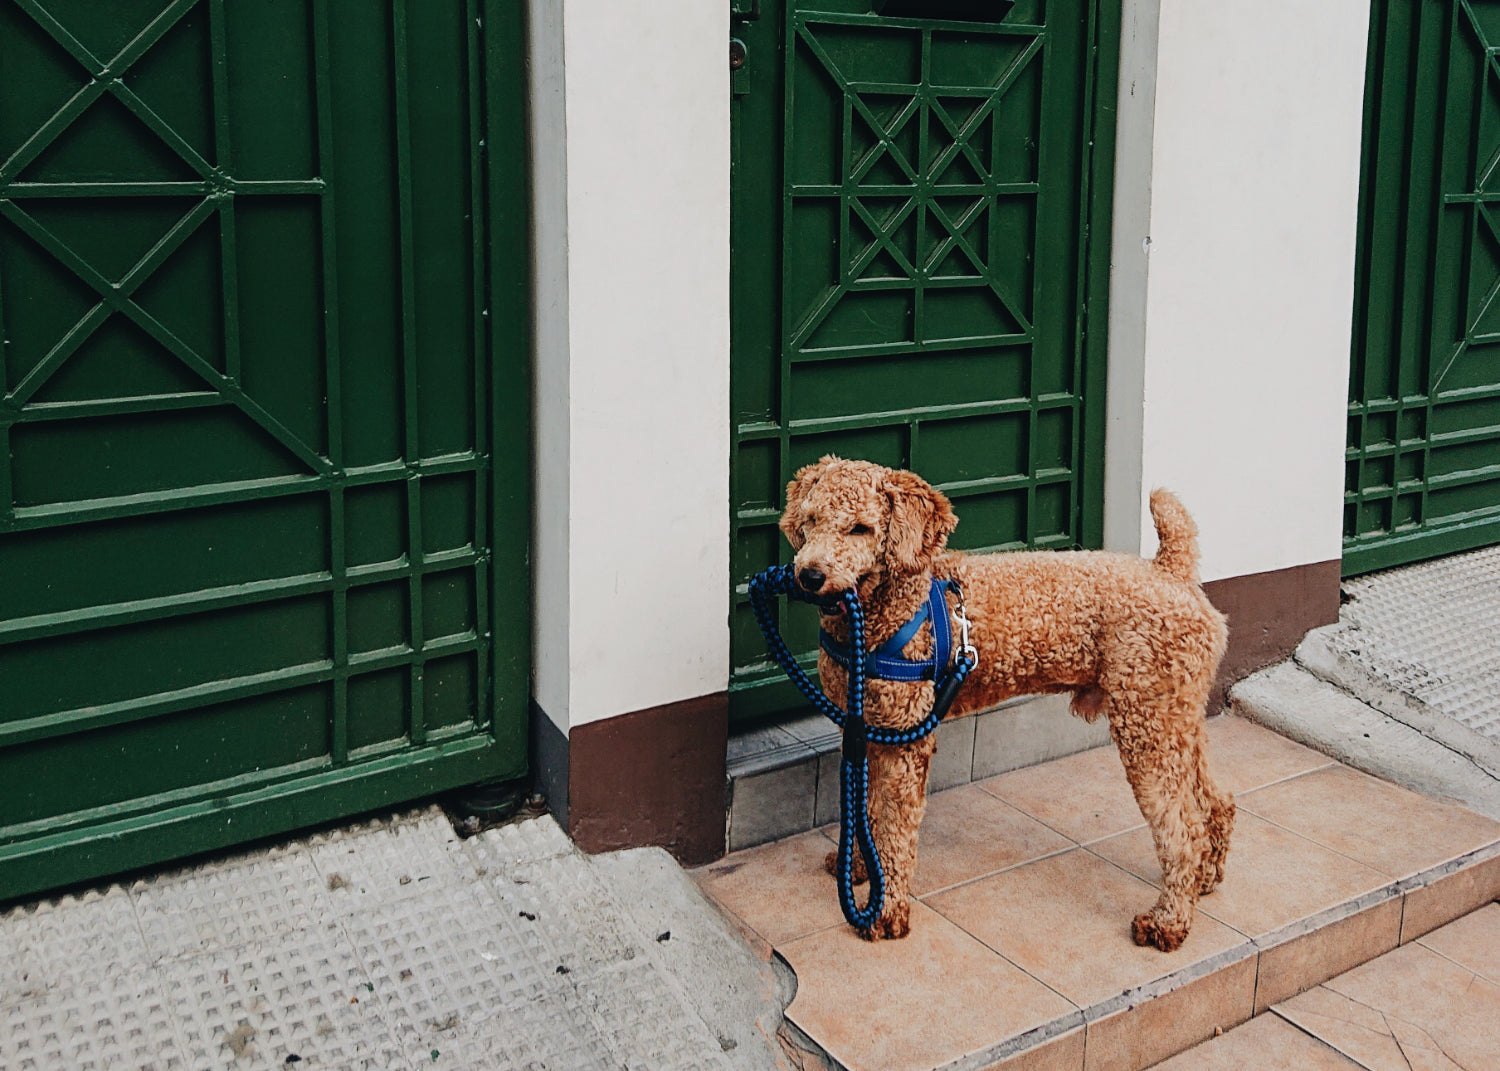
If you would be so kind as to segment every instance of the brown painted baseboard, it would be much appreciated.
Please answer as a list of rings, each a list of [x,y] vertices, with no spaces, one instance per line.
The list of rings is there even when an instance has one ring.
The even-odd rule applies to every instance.
[[[1212,602],[1229,620],[1228,649],[1221,665],[1217,687],[1208,707],[1211,714],[1221,708],[1227,687],[1254,672],[1288,658],[1308,630],[1336,622],[1339,616],[1341,563],[1335,560],[1206,582],[1202,587]]]
[[[713,861],[725,854],[726,772],[728,720],[728,693],[720,693],[664,705],[574,727],[568,740],[566,828],[577,844],[589,853],[650,845],[666,847],[681,863],[696,864]]]

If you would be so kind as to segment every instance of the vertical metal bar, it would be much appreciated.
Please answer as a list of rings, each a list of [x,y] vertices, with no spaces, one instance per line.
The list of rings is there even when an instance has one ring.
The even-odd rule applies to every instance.
[[[1452,292],[1460,295],[1460,338],[1453,342],[1460,347],[1467,345],[1470,332],[1467,297],[1471,289],[1472,260],[1478,239],[1480,204],[1474,201],[1465,207],[1469,217],[1468,241],[1454,279],[1448,273],[1454,269],[1451,260],[1438,256],[1443,220],[1443,179],[1449,134],[1450,95],[1452,91],[1452,50],[1459,31],[1458,23],[1459,3],[1449,5],[1447,29],[1441,46],[1438,80],[1441,105],[1435,152],[1437,172],[1434,183],[1435,216],[1429,241],[1426,340],[1428,363],[1425,376],[1425,410],[1421,457],[1421,493],[1418,524],[1425,527],[1428,522],[1433,428],[1440,387],[1434,372],[1433,348],[1438,344],[1435,302],[1430,298],[1437,286],[1453,287]],[[1471,149],[1475,161],[1466,171],[1477,194],[1477,159],[1488,77],[1488,49],[1481,46],[1470,129]],[[1467,3],[1463,7],[1477,33],[1477,24]]]
[[[1028,409],[1026,507],[1023,535],[1028,546],[1034,546],[1036,537],[1037,459],[1037,445],[1039,422],[1036,366],[1038,361],[1039,313],[1043,306],[1042,285],[1043,270],[1040,256],[1033,255],[1033,296],[1031,304],[1031,340],[1028,344],[1029,350],[1027,391],[1029,400]],[[1038,149],[1037,154],[1037,189],[1035,198],[1033,235],[1040,235],[1044,228],[1044,205],[1050,201],[1048,160],[1051,155],[1045,109],[1050,98],[1051,54],[1048,38],[1051,28],[1048,24],[1038,35],[1040,40],[1039,55],[1034,61],[1042,64],[1042,83],[1037,104]],[[1049,7],[1048,18],[1065,17]]]
[[[1097,0],[1090,0],[1082,48],[1084,79],[1078,201],[1078,250],[1075,280],[1076,312],[1074,323],[1073,358],[1069,388],[1072,399],[1069,463],[1071,478],[1069,501],[1068,532],[1076,542],[1082,540],[1081,521],[1085,487],[1083,448],[1084,405],[1082,387],[1085,380],[1084,370],[1089,324],[1088,278],[1091,242],[1091,187],[1095,125],[1094,107],[1099,13]],[[1032,309],[1033,333],[1036,314]]]
[[[335,766],[347,762],[349,727],[349,657],[345,501],[342,483],[343,451],[341,359],[339,324],[340,301],[337,270],[337,233],[331,75],[327,0],[314,0],[312,11],[314,42],[314,85],[318,139],[319,175],[323,182],[320,205],[327,437],[328,456],[338,482],[329,487],[333,676],[333,707],[330,731],[330,755]]]
[[[221,281],[225,359],[225,373],[231,381],[238,382],[240,373],[240,352],[235,204],[233,196],[221,196],[218,201],[220,234]],[[214,118],[215,166],[220,173],[228,175],[233,173],[233,163],[229,107],[228,65],[224,4],[225,0],[211,0],[209,7],[209,25],[212,59],[212,94]]]
[[[412,201],[412,161],[409,99],[408,0],[393,0],[393,48],[399,231],[404,425],[404,451],[406,470],[408,536],[410,639],[412,651],[409,738],[413,744],[425,743],[426,731],[423,705],[425,666],[422,593],[424,555],[421,514],[419,413],[418,398],[414,231]]]
[[[506,614],[491,613],[491,658],[495,676],[492,732],[501,758],[515,772],[498,771],[512,777],[525,771],[530,655],[531,592],[527,562],[529,540],[531,449],[528,413],[531,394],[529,319],[532,297],[526,265],[529,261],[529,215],[526,205],[525,35],[519,6],[502,0],[484,0],[484,61],[486,221],[489,313],[488,325],[491,511],[487,568],[478,581],[489,584],[492,610],[504,606]]]
[[[917,144],[914,163],[919,184],[925,180],[929,183],[925,197],[920,184],[916,192],[915,231],[913,250],[913,267],[915,271],[913,302],[913,342],[920,344],[926,338],[925,307],[925,290],[930,268],[923,245],[926,232],[927,203],[932,194],[930,184],[937,176],[927,174],[930,163],[928,150],[931,115],[931,55],[932,35],[930,29],[923,29],[921,35],[918,94],[919,102]]]
[[[470,216],[472,289],[471,304],[475,454],[485,460],[491,447],[487,424],[490,408],[487,391],[489,363],[486,326],[491,314],[486,302],[487,282],[485,256],[487,224],[484,195],[484,181],[487,147],[483,101],[484,75],[481,46],[478,0],[466,0],[465,17],[467,50],[466,79],[468,93]],[[474,719],[480,727],[493,727],[496,714],[494,695],[496,673],[486,669],[489,664],[488,650],[495,642],[489,624],[490,604],[486,559],[490,549],[486,468],[482,465],[473,473],[473,546],[478,557],[473,574],[476,597],[476,634],[481,645],[476,657],[480,690]]]
[[[780,486],[785,488],[792,476],[790,423],[792,407],[791,345],[795,327],[791,322],[791,272],[787,270],[793,224],[792,166],[796,108],[795,94],[798,38],[803,21],[794,4],[788,2],[786,11],[784,89],[782,127],[783,194],[780,245],[781,275],[779,376],[776,415],[778,427]],[[786,540],[778,540],[778,562],[790,561],[791,549]],[[841,194],[841,219],[847,219],[848,206]],[[847,246],[841,245],[837,253],[841,259],[848,256]],[[847,239],[847,222],[841,222],[841,239]],[[847,169],[840,180],[848,182]],[[785,608],[778,606],[777,613],[781,614]]]
[[[13,420],[9,414],[0,412],[0,531],[9,526],[14,508],[11,466],[11,449],[10,434]],[[4,295],[3,278],[0,278],[0,399],[4,398],[9,389],[7,365],[7,343],[4,325]]]

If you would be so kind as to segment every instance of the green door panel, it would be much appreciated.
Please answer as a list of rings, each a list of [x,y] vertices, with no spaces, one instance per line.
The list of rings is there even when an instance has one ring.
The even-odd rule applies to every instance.
[[[1102,538],[1104,345],[1119,9],[1116,3],[937,4],[924,10],[992,21],[906,17],[922,5],[846,0],[764,1],[737,14],[734,33],[744,46],[745,64],[734,73],[732,272],[733,536],[732,709],[739,720],[768,714],[798,701],[768,658],[745,594],[749,576],[789,554],[775,525],[791,473],[828,452],[917,470],[951,496],[962,520],[952,545],[972,549],[1097,546]],[[816,615],[798,605],[787,612],[782,631],[808,664],[814,660]]]
[[[1500,4],[1490,0],[1377,0],[1372,7],[1367,83],[1347,441],[1343,569],[1348,576],[1500,541],[1500,66]]]
[[[485,0],[408,3],[0,0],[0,638],[0,900],[289,829],[464,784],[524,773],[527,626],[523,57],[519,4]]]

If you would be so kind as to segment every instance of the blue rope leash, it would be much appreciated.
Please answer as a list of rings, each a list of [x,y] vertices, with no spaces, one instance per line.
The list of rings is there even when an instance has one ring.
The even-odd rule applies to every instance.
[[[912,743],[930,734],[941,721],[963,681],[973,667],[972,654],[962,650],[956,658],[952,674],[943,681],[934,681],[935,697],[932,710],[920,724],[904,730],[868,727],[863,708],[866,677],[865,625],[862,607],[854,590],[840,596],[850,620],[850,656],[847,712],[832,702],[799,665],[777,629],[770,610],[771,599],[782,594],[811,604],[823,601],[803,591],[796,582],[794,566],[787,564],[768,569],[752,578],[748,587],[751,605],[772,656],[812,705],[843,731],[840,768],[840,837],[835,871],[841,908],[848,923],[859,928],[870,928],[882,913],[885,887],[883,869],[871,834],[867,806],[869,787],[867,744],[899,745]],[[854,895],[853,862],[856,848],[864,858],[871,891],[863,910],[858,905]]]

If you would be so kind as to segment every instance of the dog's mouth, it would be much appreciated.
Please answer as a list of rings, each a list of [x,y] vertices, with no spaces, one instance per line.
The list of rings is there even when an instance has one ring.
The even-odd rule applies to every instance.
[[[818,601],[819,610],[821,614],[831,617],[838,617],[846,614],[846,606],[843,600],[846,591],[841,591],[824,594]],[[866,573],[859,576],[856,580],[853,590],[857,593],[866,586],[869,580],[873,577],[874,573]]]

